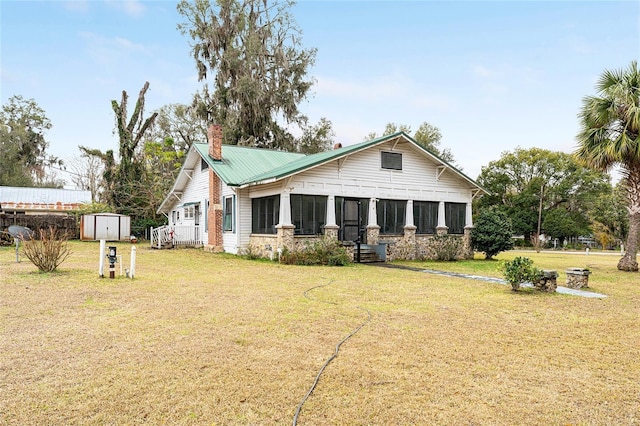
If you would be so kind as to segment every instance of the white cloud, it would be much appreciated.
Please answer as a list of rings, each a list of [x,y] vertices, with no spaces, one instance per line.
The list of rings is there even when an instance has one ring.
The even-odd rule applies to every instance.
[[[90,56],[97,62],[104,65],[114,65],[120,62],[126,56],[133,52],[138,53],[143,53],[147,50],[144,45],[133,42],[125,38],[117,37],[110,38],[90,32],[83,31],[78,34],[85,42]]]
[[[133,17],[138,17],[142,16],[146,9],[142,3],[137,0],[106,0],[107,5],[117,10],[123,11],[126,14]]]
[[[73,0],[71,1],[64,1],[63,6],[68,10],[74,12],[79,12],[84,13],[88,12],[89,8],[89,1],[87,0]]]

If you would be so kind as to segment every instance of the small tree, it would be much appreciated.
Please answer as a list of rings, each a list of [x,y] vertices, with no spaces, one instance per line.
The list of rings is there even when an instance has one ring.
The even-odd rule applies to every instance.
[[[50,227],[46,230],[40,229],[38,234],[39,239],[33,238],[23,239],[23,254],[42,272],[53,272],[71,253],[67,243],[67,237],[66,233],[61,233],[55,227]]]
[[[472,245],[475,250],[485,253],[485,259],[491,259],[496,255],[503,251],[509,250],[513,248],[513,232],[510,220],[504,212],[487,209],[483,209],[476,220],[472,234]]]

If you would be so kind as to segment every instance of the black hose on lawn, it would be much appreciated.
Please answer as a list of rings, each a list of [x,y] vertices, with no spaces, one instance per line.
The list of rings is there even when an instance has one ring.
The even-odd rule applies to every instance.
[[[320,369],[311,387],[299,404],[296,410],[293,420],[293,426],[297,426],[297,421],[302,407],[315,388],[323,372],[330,362],[337,357],[341,345],[354,335],[370,321],[372,317],[370,311],[361,307],[357,307],[357,308],[366,312],[368,316],[366,320],[336,345],[335,350],[332,356],[326,360],[324,364]],[[306,290],[303,295],[308,299],[312,300],[307,293],[312,290],[330,285],[334,281],[331,281],[324,285],[316,286]],[[336,305],[338,304],[334,302],[323,302]]]

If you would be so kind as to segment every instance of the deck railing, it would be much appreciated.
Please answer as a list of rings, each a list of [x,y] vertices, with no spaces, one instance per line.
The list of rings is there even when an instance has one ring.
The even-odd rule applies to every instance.
[[[159,249],[169,247],[174,247],[179,245],[184,246],[202,246],[200,226],[178,225],[171,226],[166,225],[161,227],[151,229],[151,247]]]

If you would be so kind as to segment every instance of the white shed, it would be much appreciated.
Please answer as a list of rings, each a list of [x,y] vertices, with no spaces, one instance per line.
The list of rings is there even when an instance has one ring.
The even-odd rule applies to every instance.
[[[80,240],[97,240],[120,241],[130,241],[130,216],[111,213],[98,213],[96,214],[89,214],[81,216],[80,233]]]

